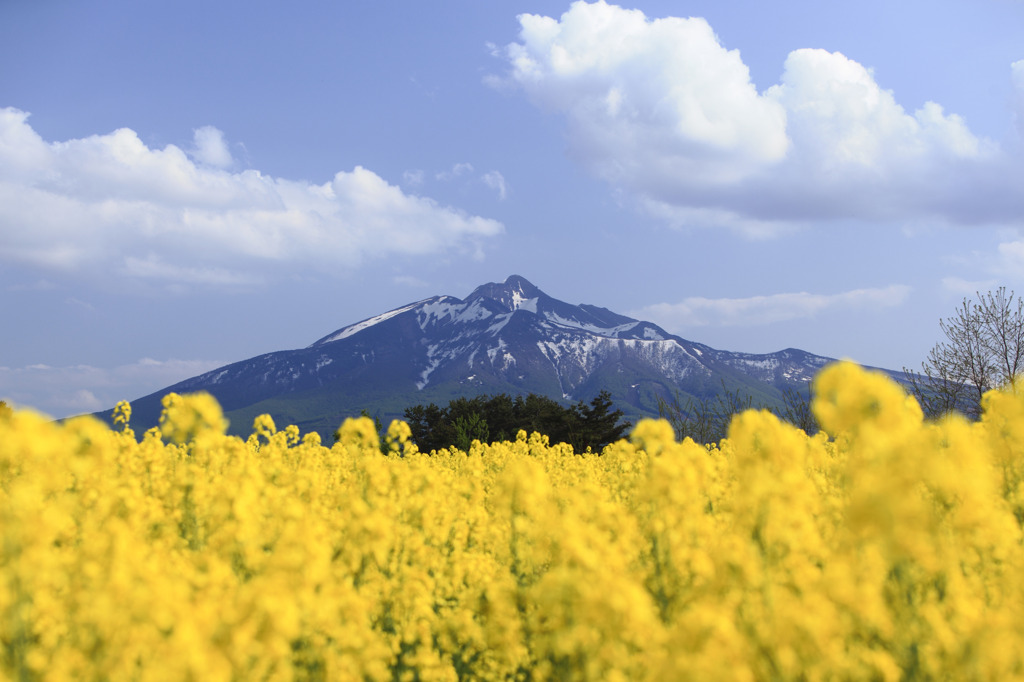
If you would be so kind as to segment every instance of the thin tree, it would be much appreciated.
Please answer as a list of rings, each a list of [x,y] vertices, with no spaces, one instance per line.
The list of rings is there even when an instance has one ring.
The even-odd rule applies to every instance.
[[[659,417],[667,420],[673,427],[677,439],[681,441],[688,437],[700,444],[717,443],[725,437],[730,422],[733,416],[753,407],[753,397],[749,394],[741,395],[739,387],[731,392],[722,379],[722,392],[696,400],[688,398],[684,404],[677,393],[669,400],[659,397],[658,402]]]
[[[801,391],[798,387],[788,386],[783,389],[783,399],[781,404],[773,410],[780,419],[793,425],[810,435],[816,434],[819,430],[816,418],[811,408],[810,392]]]
[[[975,419],[981,414],[981,399],[986,391],[1005,386],[1016,392],[1019,374],[1024,370],[1024,301],[1001,287],[994,292],[977,293],[974,302],[965,298],[952,316],[939,322],[940,328],[946,338],[931,349],[922,364],[922,372],[917,372],[904,368],[912,394],[916,397],[926,415],[933,418],[955,411]]]

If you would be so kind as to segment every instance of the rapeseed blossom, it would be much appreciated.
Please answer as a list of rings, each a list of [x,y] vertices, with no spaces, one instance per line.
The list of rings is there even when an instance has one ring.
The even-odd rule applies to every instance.
[[[811,437],[765,411],[738,414],[720,444],[679,443],[665,421],[641,420],[630,437],[595,453],[573,453],[571,446],[521,431],[514,440],[425,453],[416,450],[407,423],[394,421],[381,442],[371,419],[345,420],[332,447],[290,425],[280,431],[268,414],[257,417],[247,440],[228,435],[220,407],[210,395],[167,396],[160,426],[136,437],[127,402],[115,407],[112,429],[89,417],[58,424],[25,410],[0,414],[0,680],[323,680],[1012,679],[1024,677],[1024,535],[1024,398],[1009,392],[990,392],[976,424],[954,416],[926,423],[917,404],[886,377],[840,362],[819,374],[813,408],[824,431]]]

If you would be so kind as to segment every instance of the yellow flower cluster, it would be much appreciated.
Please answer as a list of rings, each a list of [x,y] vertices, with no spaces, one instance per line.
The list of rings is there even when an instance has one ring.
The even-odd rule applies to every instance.
[[[824,431],[812,438],[764,411],[740,414],[718,446],[675,441],[666,422],[642,421],[631,436],[596,454],[575,455],[569,446],[520,431],[516,440],[419,454],[404,422],[390,425],[383,455],[372,421],[346,420],[333,447],[261,415],[247,441],[226,435],[221,409],[210,396],[167,396],[161,425],[135,438],[126,402],[114,410],[115,431],[88,417],[57,424],[24,410],[0,414],[0,678],[19,680],[326,680],[1024,679],[1024,397],[989,393],[982,421],[923,422],[920,408],[887,378],[841,362],[820,373],[813,407]]]

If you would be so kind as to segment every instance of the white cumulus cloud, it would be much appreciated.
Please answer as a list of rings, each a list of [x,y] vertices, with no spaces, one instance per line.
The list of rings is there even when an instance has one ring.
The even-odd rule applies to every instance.
[[[591,4],[576,1],[560,20],[531,14],[520,15],[522,42],[507,46],[505,54],[511,67],[510,78],[521,86],[531,100],[544,109],[566,114],[573,154],[605,179],[629,185],[673,174],[696,175],[699,184],[731,183],[783,158],[789,146],[785,128],[785,112],[776,100],[758,93],[738,52],[724,49],[708,23],[701,18],[668,18],[649,21],[640,10],[627,10],[601,2]]]
[[[668,329],[681,331],[695,327],[714,326],[756,326],[803,318],[812,318],[828,310],[838,309],[894,307],[903,304],[911,289],[904,285],[892,285],[887,287],[858,289],[834,294],[816,294],[805,292],[785,293],[738,298],[719,298],[689,297],[680,302],[652,304],[630,314],[635,317],[652,321]]]
[[[520,40],[497,52],[509,65],[502,83],[518,87],[537,107],[564,115],[571,155],[597,176],[632,193],[640,205],[674,223],[698,225],[720,224],[755,233],[822,220],[933,220],[969,224],[1020,224],[1024,215],[1024,193],[1019,192],[1024,165],[992,141],[974,136],[964,120],[933,101],[910,113],[876,82],[871,70],[843,54],[819,49],[796,49],[787,57],[779,83],[759,93],[738,51],[725,48],[704,18],[654,18],[601,1],[590,3],[579,0],[558,19],[530,14],[520,15]],[[1012,66],[1012,74],[1024,98],[1024,61]]]
[[[367,259],[399,255],[416,256],[452,250],[478,255],[483,240],[503,232],[501,223],[439,204],[430,198],[407,194],[363,166],[341,172],[322,184],[271,177],[254,170],[230,172],[231,158],[221,132],[213,128],[197,129],[192,156],[172,144],[160,150],[147,147],[131,129],[60,142],[46,142],[29,126],[27,113],[11,108],[0,109],[0,258],[26,262],[48,268],[215,285],[254,281],[262,276],[264,265],[297,263],[324,271],[355,268]]]

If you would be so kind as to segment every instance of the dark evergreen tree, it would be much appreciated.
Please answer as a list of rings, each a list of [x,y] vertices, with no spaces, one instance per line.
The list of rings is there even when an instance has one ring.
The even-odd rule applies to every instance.
[[[413,442],[423,451],[427,451],[444,447],[454,441],[454,429],[449,433],[444,432],[447,425],[447,412],[431,402],[428,406],[418,405],[408,408],[404,412],[405,421],[409,424]]]
[[[580,401],[572,410],[572,414],[568,422],[572,430],[569,441],[577,451],[585,451],[588,447],[597,452],[610,443],[623,438],[632,425],[627,421],[621,421],[624,414],[620,409],[612,410],[613,405],[610,392],[603,390],[587,405]]]
[[[473,441],[488,442],[489,430],[486,420],[478,413],[472,413],[467,417],[461,416],[457,417],[454,423],[455,433],[455,440],[453,444],[462,451],[468,452]]]

